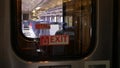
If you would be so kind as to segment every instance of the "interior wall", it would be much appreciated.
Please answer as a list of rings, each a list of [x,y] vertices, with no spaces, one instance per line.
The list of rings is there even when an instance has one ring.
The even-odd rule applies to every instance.
[[[97,35],[98,33],[97,39],[98,37],[97,41],[98,41],[96,45],[97,45],[97,47],[94,53],[93,52],[93,56],[91,58],[95,60],[107,60],[111,61],[112,59],[112,51],[113,37],[113,0],[98,0],[97,11],[97,19],[98,25],[97,26],[98,30],[96,31],[98,31]]]
[[[0,68],[11,68],[12,66],[10,60],[10,55],[9,57],[10,52],[9,54],[10,44],[9,40],[10,42],[10,37],[9,34],[10,36],[9,28],[10,30],[9,25],[10,24],[9,21],[10,23],[9,18],[9,0],[0,0]]]

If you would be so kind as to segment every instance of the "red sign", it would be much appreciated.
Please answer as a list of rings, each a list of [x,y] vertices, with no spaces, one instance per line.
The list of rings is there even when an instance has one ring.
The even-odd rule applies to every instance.
[[[55,35],[53,36],[41,36],[40,39],[40,45],[44,46],[45,45],[68,45],[69,43],[69,35]]]
[[[37,29],[50,29],[50,25],[48,24],[36,24],[35,27]]]

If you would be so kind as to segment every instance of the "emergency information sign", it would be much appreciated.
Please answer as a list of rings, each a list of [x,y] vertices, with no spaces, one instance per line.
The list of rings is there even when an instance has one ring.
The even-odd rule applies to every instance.
[[[41,36],[40,39],[40,45],[42,46],[46,45],[44,46],[51,45],[68,45],[69,43],[69,35],[53,35],[51,36]]]

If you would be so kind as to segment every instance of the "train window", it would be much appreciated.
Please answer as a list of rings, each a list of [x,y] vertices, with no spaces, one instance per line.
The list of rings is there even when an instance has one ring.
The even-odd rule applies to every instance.
[[[11,33],[12,47],[17,56],[26,61],[33,61],[54,60],[67,60],[78,59],[82,59],[86,57],[91,54],[95,47],[96,41],[96,0],[12,0],[11,3],[11,9],[12,7],[11,14]]]
[[[62,30],[63,22],[63,7],[62,7],[63,5],[62,0],[55,1],[53,0],[55,2],[50,1],[52,2],[47,2],[43,0],[44,1],[38,0],[33,0],[33,2],[30,0],[31,1],[22,0],[21,9],[22,7],[22,24],[21,22],[22,33],[23,33],[25,37],[32,38],[40,38],[41,35],[55,35],[55,34],[58,30]],[[52,4],[54,3],[56,2],[56,4]],[[31,4],[28,6],[26,5]],[[38,5],[38,6],[36,5],[37,3]],[[48,3],[47,5],[45,4]],[[42,4],[39,4],[40,3]],[[50,7],[47,7],[48,6]]]

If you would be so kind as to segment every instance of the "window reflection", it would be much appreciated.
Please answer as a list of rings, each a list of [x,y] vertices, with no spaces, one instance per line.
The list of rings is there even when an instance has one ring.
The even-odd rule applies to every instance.
[[[49,1],[37,0],[29,0],[31,1],[22,0],[22,17],[23,15],[22,24],[22,31],[25,36],[29,38],[40,38],[41,35],[55,35],[55,34],[58,30],[62,30],[63,28],[62,29],[63,23],[63,5],[62,0],[58,0],[54,1],[57,3],[53,4],[52,5],[53,1]],[[35,25],[38,24],[40,25],[41,23],[41,26],[38,27],[41,27],[42,25],[43,24],[48,24],[50,28],[49,29],[47,28],[41,29],[43,28],[38,29],[37,30]],[[48,3],[48,6],[46,6],[46,3]]]
[[[94,49],[95,45],[96,23],[96,16],[94,12],[95,12],[95,8],[92,7],[97,6],[92,2],[96,0],[15,0],[17,5],[17,7],[21,7],[21,9],[17,8],[16,14],[17,13],[16,18],[17,16],[17,20],[15,23],[15,29],[12,29],[15,31],[16,37],[14,37],[14,38],[17,43],[13,42],[14,43],[13,47],[17,55],[23,59],[27,61],[31,61],[50,60],[77,59],[81,59],[89,55]],[[42,45],[40,41],[49,42],[52,40],[52,43],[51,43],[47,45]],[[59,42],[61,38],[63,39],[67,39],[67,43],[62,40],[62,42]],[[64,37],[62,36],[66,36],[66,38]],[[47,39],[51,39],[50,41]],[[42,39],[45,38],[45,40]],[[21,11],[22,9],[22,13]]]

